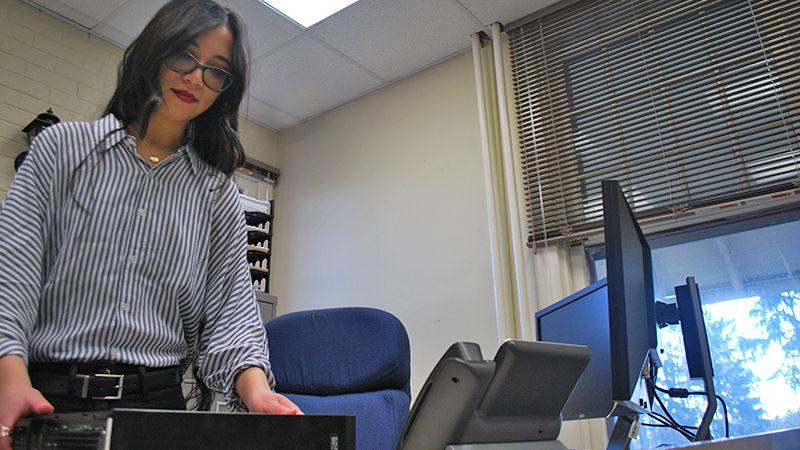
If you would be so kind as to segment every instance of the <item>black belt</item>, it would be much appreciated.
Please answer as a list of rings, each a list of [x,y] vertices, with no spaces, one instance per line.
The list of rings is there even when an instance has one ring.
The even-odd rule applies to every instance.
[[[165,368],[150,368],[141,370],[137,373],[86,373],[64,374],[37,371],[32,363],[30,376],[33,387],[37,389],[46,395],[70,396],[79,398],[99,400],[119,400],[125,395],[142,393],[174,386],[179,386],[181,382],[181,373],[177,366]]]

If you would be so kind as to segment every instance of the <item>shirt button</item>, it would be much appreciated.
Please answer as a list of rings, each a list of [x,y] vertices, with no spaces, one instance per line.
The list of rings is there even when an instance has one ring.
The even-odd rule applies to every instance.
[[[127,260],[129,264],[135,264],[137,261],[137,259],[135,255],[130,255]]]
[[[124,302],[121,305],[122,312],[123,311],[128,311],[129,307],[128,303]]]
[[[111,348],[111,358],[114,359],[118,359],[120,356],[120,351],[118,348],[114,347],[115,348]]]
[[[137,211],[138,216],[143,217],[145,216],[145,209],[143,208],[139,208]]]

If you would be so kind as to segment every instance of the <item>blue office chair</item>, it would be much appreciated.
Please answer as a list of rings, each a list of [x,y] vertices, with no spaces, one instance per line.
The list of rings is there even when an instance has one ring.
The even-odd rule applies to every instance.
[[[267,334],[271,365],[276,381],[276,391],[287,396],[307,414],[344,415],[356,415],[356,450],[395,449],[409,411],[410,399],[410,353],[408,336],[402,323],[392,314],[374,308],[349,307],[304,311],[278,316],[265,324]]]

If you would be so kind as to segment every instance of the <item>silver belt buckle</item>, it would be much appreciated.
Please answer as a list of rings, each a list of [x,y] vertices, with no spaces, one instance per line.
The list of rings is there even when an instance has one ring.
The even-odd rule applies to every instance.
[[[117,379],[117,383],[115,387],[117,391],[114,395],[106,396],[92,396],[91,399],[96,400],[117,400],[121,399],[123,390],[124,375],[120,374],[99,374],[87,375],[80,374],[76,375],[82,380],[80,398],[89,398],[88,395],[89,384],[91,377],[102,378],[113,378]]]

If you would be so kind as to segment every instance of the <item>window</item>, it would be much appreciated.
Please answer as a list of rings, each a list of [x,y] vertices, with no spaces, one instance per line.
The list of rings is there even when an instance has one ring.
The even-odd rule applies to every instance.
[[[800,233],[800,207],[793,210],[731,221],[715,226],[702,226],[676,233],[648,236],[652,249],[656,299],[668,303],[674,302],[674,286],[684,284],[686,276],[695,276],[699,285],[715,373],[716,391],[727,403],[732,437],[780,429],[800,426],[800,254],[797,250]],[[689,381],[679,325],[659,329],[659,346],[664,366],[659,375],[659,385],[666,387],[688,387],[693,390],[702,390],[702,381]],[[705,398],[673,399],[661,396],[679,423],[697,425],[705,408]],[[662,444],[679,444],[687,441],[670,429],[643,427],[634,448],[654,448]],[[605,261],[601,247],[592,247],[587,250],[596,280],[605,276]],[[715,438],[724,436],[721,404],[711,429]]]
[[[602,225],[601,179],[619,180],[638,216],[652,220],[672,221],[688,211],[734,200],[792,189],[800,178],[800,146],[797,138],[800,67],[797,56],[800,45],[800,3],[791,1],[739,0],[697,2],[692,0],[581,1],[509,31],[514,85],[530,242],[582,238],[596,234]]]

